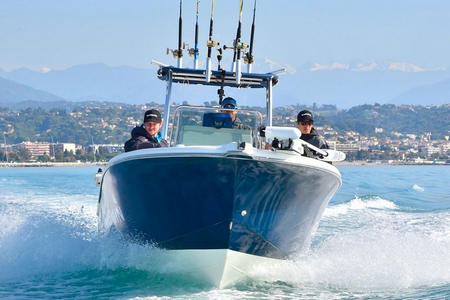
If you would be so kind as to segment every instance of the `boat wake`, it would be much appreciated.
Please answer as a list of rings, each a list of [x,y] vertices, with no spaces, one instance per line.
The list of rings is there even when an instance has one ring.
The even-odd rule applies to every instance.
[[[403,211],[391,201],[374,196],[370,197],[356,197],[349,202],[330,206],[326,211],[309,250],[298,254],[289,261],[257,266],[252,271],[249,278],[233,287],[249,289],[255,285],[260,292],[262,286],[268,284],[278,286],[281,290],[314,287],[340,288],[353,290],[394,289],[425,285],[450,284],[450,258],[447,253],[450,248],[450,212],[419,213]],[[153,247],[130,242],[114,235],[104,236],[97,233],[94,199],[83,200],[81,195],[61,199],[35,199],[31,201],[2,201],[0,207],[0,285],[29,278],[29,284],[36,284],[36,278],[46,277],[65,282],[79,282],[95,291],[99,280],[108,278],[111,282],[104,287],[119,293],[118,286],[128,285],[132,291],[137,288],[154,292],[159,290],[167,296],[167,286],[179,287],[186,293],[187,286],[193,292],[200,292],[209,287],[189,272],[189,262],[183,259],[164,261],[165,251]]]
[[[330,206],[326,209],[323,216],[326,217],[338,216],[344,214],[346,214],[353,210],[376,209],[384,209],[393,210],[399,207],[393,202],[382,198],[378,196],[371,196],[359,197],[357,196],[349,202],[343,203],[338,205]]]
[[[142,287],[154,291],[159,288],[167,294],[167,286],[185,286],[195,288],[209,287],[188,268],[193,264],[188,259],[181,257],[176,260],[165,260],[167,251],[156,248],[149,244],[145,245],[125,239],[117,232],[106,235],[99,233],[97,229],[96,202],[91,196],[84,200],[81,195],[50,198],[45,201],[36,197],[32,200],[24,198],[20,199],[1,199],[0,204],[0,287],[25,281],[30,287],[39,283],[42,278],[52,279],[63,284],[68,281],[72,284],[78,282],[87,288],[97,289],[98,281],[107,278],[112,282],[103,284],[105,289],[114,289],[124,284],[134,286],[142,284]]]
[[[405,211],[391,201],[383,199],[378,196],[368,196],[366,197],[356,197],[348,202],[328,207],[316,233],[311,247],[308,251],[297,254],[292,260],[275,265],[268,269],[256,271],[254,275],[260,280],[273,282],[280,281],[296,285],[315,284],[347,289],[393,289],[445,284],[450,284],[450,259],[448,252],[450,248],[450,210],[430,213]]]

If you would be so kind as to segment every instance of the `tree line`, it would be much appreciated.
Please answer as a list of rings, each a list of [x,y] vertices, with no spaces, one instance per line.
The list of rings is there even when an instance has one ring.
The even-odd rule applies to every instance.
[[[16,144],[24,141],[43,142],[69,142],[83,145],[96,144],[121,144],[129,138],[131,129],[142,121],[144,111],[150,107],[156,107],[163,111],[162,105],[151,103],[144,105],[132,105],[108,103],[75,106],[72,110],[58,109],[28,108],[17,112],[4,108],[0,108],[0,132],[4,134],[0,138],[1,143],[5,139],[8,144]],[[387,104],[382,104],[356,106],[346,110],[341,110],[332,105],[314,106],[299,105],[274,108],[274,125],[295,126],[287,122],[285,116],[295,118],[300,109],[311,109],[315,115],[315,124],[322,126],[329,125],[339,132],[353,131],[365,136],[375,135],[374,128],[384,128],[384,134],[388,135],[394,132],[417,134],[432,133],[432,138],[441,139],[449,135],[450,125],[450,104],[438,106],[398,106]],[[265,108],[251,107],[264,114]]]

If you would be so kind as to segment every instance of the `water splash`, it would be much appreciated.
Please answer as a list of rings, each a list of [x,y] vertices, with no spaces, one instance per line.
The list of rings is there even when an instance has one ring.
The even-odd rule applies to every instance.
[[[383,209],[379,209],[380,205],[372,205],[374,200],[363,201],[358,198],[349,202],[362,201],[364,205],[346,203],[337,205],[340,213],[330,214],[322,220],[311,249],[305,253],[300,253],[291,260],[260,269],[255,269],[253,276],[260,281],[276,282],[281,281],[298,287],[308,285],[329,287],[354,291],[383,290],[391,290],[407,288],[416,288],[426,285],[450,285],[450,258],[448,254],[450,249],[450,212],[428,213],[405,212],[393,210],[394,206],[387,202],[381,201]]]
[[[416,184],[415,184],[412,186],[413,190],[420,192],[424,192],[425,190],[424,188]]]
[[[329,217],[333,216],[337,216],[348,213],[355,210],[378,209],[384,209],[393,210],[399,207],[393,202],[382,198],[378,196],[369,196],[361,197],[355,196],[355,198],[348,202],[332,206],[327,207],[323,215]]]
[[[17,182],[16,191],[2,188],[11,185],[2,179],[0,199],[0,297],[5,296],[20,298],[33,297],[32,290],[39,290],[49,297],[60,298],[90,297],[95,298],[119,298],[148,297],[152,299],[166,298],[229,299],[255,298],[259,299],[300,298],[401,298],[408,294],[414,299],[427,298],[433,293],[444,298],[450,294],[450,263],[448,255],[450,248],[450,211],[444,205],[442,210],[427,211],[411,208],[396,197],[400,194],[391,193],[388,197],[374,190],[377,195],[358,196],[347,202],[330,206],[326,211],[314,238],[312,248],[303,253],[299,253],[291,260],[270,265],[255,267],[249,279],[225,290],[215,289],[192,277],[183,274],[182,261],[163,261],[164,251],[151,246],[131,243],[116,236],[103,236],[98,234],[96,212],[97,192],[68,190],[44,191],[33,188],[24,189],[24,184]],[[400,195],[406,198],[416,195],[423,197],[428,196],[432,190],[429,184],[424,184],[428,193],[420,194],[410,183],[405,185],[409,191]],[[445,189],[439,190],[439,201],[446,201],[448,194]],[[43,297],[36,291],[35,298]],[[9,294],[1,293],[6,290]]]

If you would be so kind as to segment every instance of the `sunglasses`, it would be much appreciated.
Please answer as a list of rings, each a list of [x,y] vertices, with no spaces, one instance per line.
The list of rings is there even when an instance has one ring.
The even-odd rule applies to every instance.
[[[229,109],[235,109],[235,106],[231,104],[228,104],[226,105],[222,108]]]
[[[299,122],[300,124],[305,126],[306,125],[313,125],[313,123],[311,122]]]

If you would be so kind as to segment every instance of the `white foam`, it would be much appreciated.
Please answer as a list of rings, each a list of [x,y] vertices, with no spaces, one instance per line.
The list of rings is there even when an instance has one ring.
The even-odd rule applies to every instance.
[[[81,266],[95,261],[95,254],[88,253],[95,245],[91,242],[97,233],[96,200],[90,195],[57,195],[49,197],[48,195],[38,195],[31,193],[25,193],[15,196],[6,194],[2,196],[0,210],[0,278],[9,278],[29,274],[44,273],[63,270],[72,266]]]
[[[12,213],[0,212],[0,241],[7,236],[15,234],[24,223],[26,218],[26,217],[23,216],[19,214]]]
[[[422,192],[426,191],[425,190],[424,188],[416,184],[415,183],[412,187],[415,191]]]
[[[341,287],[348,289],[374,289],[393,288],[450,283],[450,212],[416,213],[399,212],[394,202],[374,196],[370,197],[356,197],[349,202],[328,207],[316,235],[314,246],[309,252],[300,254],[292,260],[261,268],[256,268],[251,276],[259,282],[273,282],[280,281],[297,286],[318,286]],[[18,195],[1,194],[0,219],[0,279],[83,269],[114,269],[128,267],[151,272],[176,272],[178,266],[170,262],[160,262],[161,250],[125,242],[119,239],[102,237],[97,234],[96,195],[41,194],[37,195],[29,192]],[[206,292],[205,296],[216,296],[215,292]]]
[[[343,203],[336,205],[327,207],[323,215],[327,217],[338,216],[343,214],[347,214],[350,211],[354,210],[375,209],[387,209],[391,210],[399,208],[391,201],[383,199],[377,196],[374,196],[368,199],[362,199],[357,196],[349,202]]]
[[[341,223],[333,221],[326,224],[327,230],[321,232],[326,235],[309,252],[298,254],[294,260],[274,265],[264,270],[257,270],[254,275],[256,279],[274,282],[283,281],[296,285],[311,284],[315,286],[322,285],[353,290],[393,289],[415,287],[426,285],[450,284],[450,212],[416,214],[382,211],[370,215],[365,211],[359,211],[359,215],[351,214],[351,218],[361,218],[358,224],[346,227],[340,225],[349,222],[348,215],[344,215]],[[333,226],[339,227],[333,232],[328,229]]]

